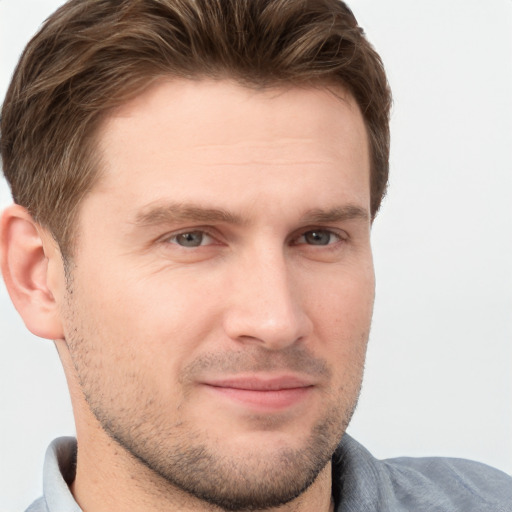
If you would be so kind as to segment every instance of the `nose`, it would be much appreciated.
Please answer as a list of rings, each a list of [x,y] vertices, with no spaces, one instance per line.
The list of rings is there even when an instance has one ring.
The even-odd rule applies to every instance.
[[[281,350],[306,338],[312,330],[312,324],[305,307],[305,290],[301,291],[299,274],[293,271],[293,266],[287,261],[283,251],[260,251],[253,257],[245,258],[231,277],[227,290],[230,300],[226,301],[228,305],[224,313],[224,330],[230,338],[239,342],[257,344],[270,350]]]

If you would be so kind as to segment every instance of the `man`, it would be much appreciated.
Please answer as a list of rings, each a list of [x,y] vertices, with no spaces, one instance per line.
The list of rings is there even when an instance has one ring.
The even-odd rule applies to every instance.
[[[2,159],[15,202],[2,216],[2,271],[13,301],[32,333],[55,340],[69,384],[76,419],[78,450],[73,439],[58,440],[50,447],[45,465],[45,496],[28,510],[311,510],[511,510],[511,480],[499,472],[471,462],[444,460],[377,461],[344,433],[358,399],[373,304],[374,282],[369,233],[387,184],[390,96],[382,65],[345,4],[337,1],[111,1],[87,2],[74,0],[58,10],[28,46],[8,92],[2,112]]]

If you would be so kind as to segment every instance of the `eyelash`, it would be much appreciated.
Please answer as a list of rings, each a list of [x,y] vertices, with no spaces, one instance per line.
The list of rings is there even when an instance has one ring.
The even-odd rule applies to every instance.
[[[176,240],[179,237],[185,235],[201,234],[203,236],[205,235],[211,239],[216,241],[216,237],[210,234],[207,230],[201,229],[195,229],[193,230],[183,231],[172,235],[165,238],[166,243],[173,243],[181,247],[187,248],[187,246],[180,244],[176,242],[172,242],[172,240]],[[200,247],[206,245],[216,245],[214,244],[202,244],[202,243],[198,246],[190,246],[191,248],[195,248]]]
[[[325,244],[321,243],[320,244],[304,243],[304,245],[315,247],[329,247],[333,245],[338,242],[346,241],[346,237],[344,237],[339,233],[331,229],[323,228],[315,228],[313,229],[309,229],[301,234],[298,239],[304,238],[305,240],[308,235],[319,234],[327,234],[330,238],[329,242]],[[292,245],[301,245],[296,242]],[[332,241],[331,239],[334,237],[336,240]]]
[[[346,242],[348,238],[347,234],[331,228],[321,227],[312,227],[305,230],[301,231],[300,235],[293,237],[290,245],[296,246],[299,245],[306,245],[312,247],[317,247],[330,248],[340,242]],[[194,246],[187,246],[176,242],[177,238],[183,235],[187,235],[200,234],[214,240],[218,240],[218,236],[211,233],[208,229],[202,228],[198,228],[190,230],[186,230],[167,236],[163,239],[163,242],[172,244],[185,249],[199,249],[197,248],[219,244],[213,243],[202,244],[203,240],[202,239],[200,245]],[[325,244],[317,244],[299,243],[296,241],[309,235],[314,233],[328,234],[330,238],[329,242]],[[334,236],[335,240],[331,241]]]

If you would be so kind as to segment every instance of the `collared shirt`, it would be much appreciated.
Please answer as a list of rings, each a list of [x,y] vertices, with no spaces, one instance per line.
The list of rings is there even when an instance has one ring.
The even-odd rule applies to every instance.
[[[402,458],[378,460],[346,433],[333,457],[333,494],[337,512],[512,512],[512,478],[504,473],[483,464],[460,459],[436,458]],[[81,512],[70,491],[68,485],[74,480],[76,461],[76,440],[68,437],[55,440],[49,447],[45,458],[43,483],[44,495],[30,506],[26,512]]]

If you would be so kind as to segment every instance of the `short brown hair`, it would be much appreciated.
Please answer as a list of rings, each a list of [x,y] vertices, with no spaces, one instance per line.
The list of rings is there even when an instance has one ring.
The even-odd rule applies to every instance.
[[[390,93],[381,59],[367,40],[349,8],[340,0],[70,0],[53,14],[27,46],[19,62],[2,107],[1,128],[1,153],[4,173],[11,187],[14,201],[26,207],[35,219],[50,230],[65,254],[71,250],[72,230],[81,200],[92,187],[99,172],[94,137],[98,124],[108,111],[128,100],[158,78],[167,75],[185,78],[231,78],[248,87],[270,87],[282,85],[339,84],[351,93],[359,104],[369,135],[371,166],[371,217],[377,213],[388,182]]]

